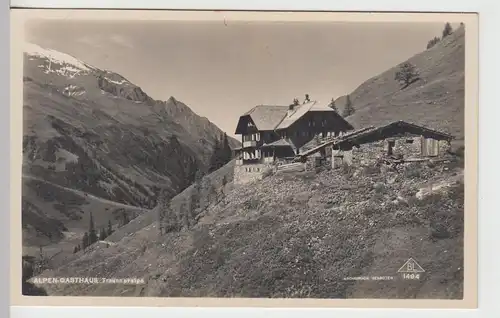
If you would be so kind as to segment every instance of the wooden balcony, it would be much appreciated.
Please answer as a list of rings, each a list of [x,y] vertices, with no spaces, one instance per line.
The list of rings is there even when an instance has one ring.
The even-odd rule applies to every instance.
[[[243,148],[256,147],[257,145],[257,141],[253,140],[249,141],[244,141],[242,147]]]
[[[266,163],[273,163],[274,161],[274,157],[263,157],[263,162]]]

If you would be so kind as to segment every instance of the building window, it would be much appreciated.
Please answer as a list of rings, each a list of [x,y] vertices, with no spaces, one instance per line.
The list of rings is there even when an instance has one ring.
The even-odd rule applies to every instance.
[[[430,138],[423,138],[422,143],[422,155],[425,156],[437,156],[439,151],[438,146],[438,141],[434,139]]]
[[[387,143],[387,155],[393,155],[393,149],[395,145],[395,141],[393,140],[389,140]]]
[[[411,144],[413,144],[414,140],[412,139],[406,139],[406,143]]]

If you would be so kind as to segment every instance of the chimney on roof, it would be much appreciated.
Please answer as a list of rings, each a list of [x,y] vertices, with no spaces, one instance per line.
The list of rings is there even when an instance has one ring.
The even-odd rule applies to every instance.
[[[299,105],[299,100],[296,98],[294,98],[293,103],[289,105],[288,111],[287,112],[287,116],[290,116],[294,111],[295,107]]]
[[[305,99],[303,103],[304,104],[310,102],[309,94],[305,94]]]

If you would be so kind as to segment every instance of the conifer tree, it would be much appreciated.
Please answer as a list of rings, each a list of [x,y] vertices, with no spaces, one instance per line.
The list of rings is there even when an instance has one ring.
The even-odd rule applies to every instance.
[[[195,179],[191,193],[190,199],[189,210],[189,215],[191,219],[194,219],[198,212],[201,207],[201,190],[202,186],[201,185],[203,178],[203,173],[199,170],[198,170],[195,175]]]
[[[335,104],[335,102],[334,98],[332,98],[330,104],[328,106],[336,112],[338,113],[338,110]]]
[[[208,194],[207,196],[209,201],[208,204],[209,206],[212,201],[216,201],[217,199],[217,191],[215,187],[212,183],[209,183],[208,186]]]
[[[224,175],[222,179],[222,185],[221,190],[222,198],[226,197],[225,196],[225,186],[227,185],[228,181],[227,182],[227,177]]]
[[[442,38],[444,39],[446,36],[450,35],[453,31],[453,30],[450,23],[448,21],[445,25],[445,26],[442,33]]]
[[[223,166],[229,162],[232,158],[232,152],[231,148],[229,144],[228,137],[226,133],[224,133],[222,139],[223,137],[223,144],[221,158],[222,156],[221,164],[219,168]]]
[[[440,38],[439,37],[435,37],[429,41],[427,45],[427,49],[431,48],[432,47],[437,44],[440,40]]]
[[[121,225],[123,226],[129,223],[129,217],[126,211],[123,209],[121,212]]]
[[[347,117],[355,113],[355,110],[353,106],[349,94],[348,96],[347,94],[345,107],[342,114],[342,117]]]
[[[98,238],[97,235],[94,224],[92,212],[90,212],[89,229],[88,240],[90,245],[96,242]]]
[[[179,208],[179,212],[182,220],[182,226],[186,229],[188,229],[190,224],[189,215],[188,211],[186,208],[186,202],[184,201],[182,201]]]
[[[103,227],[100,231],[99,236],[99,240],[101,241],[105,240],[106,236],[106,231]]]
[[[157,209],[158,222],[159,226],[159,234],[160,236],[166,233],[166,227],[167,217],[168,211],[167,211],[169,203],[168,200],[168,194],[166,189],[161,189],[160,192],[158,196],[157,205],[156,209]]]
[[[218,165],[218,157],[220,153],[221,145],[219,139],[216,139],[212,154],[210,159],[209,168],[209,172],[212,172],[218,169],[217,167]]]
[[[89,237],[87,232],[85,232],[82,239],[82,246],[84,250],[89,246]]]
[[[108,220],[107,232],[107,236],[110,236],[113,232],[111,221],[112,220]]]

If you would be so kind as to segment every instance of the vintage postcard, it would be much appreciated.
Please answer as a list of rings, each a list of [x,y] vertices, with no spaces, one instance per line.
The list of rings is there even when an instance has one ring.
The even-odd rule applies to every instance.
[[[11,281],[13,305],[346,307],[420,307],[475,308],[477,304],[477,204],[478,20],[476,14],[394,13],[59,10],[12,10],[12,134]]]

